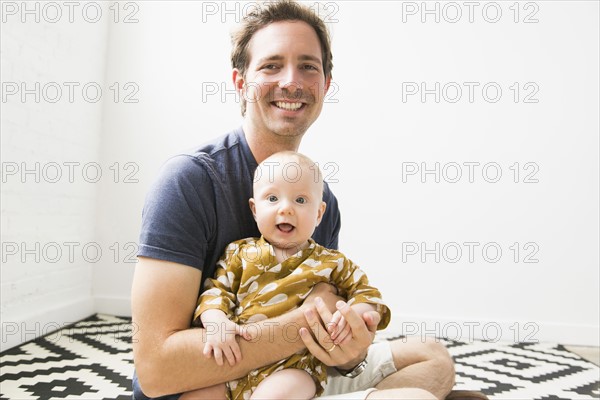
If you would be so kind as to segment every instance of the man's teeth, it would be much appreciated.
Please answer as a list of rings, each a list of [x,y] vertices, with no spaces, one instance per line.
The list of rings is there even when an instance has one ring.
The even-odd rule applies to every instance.
[[[298,102],[294,103],[282,102],[275,102],[276,106],[283,109],[288,110],[294,111],[299,109],[303,104],[304,103]]]

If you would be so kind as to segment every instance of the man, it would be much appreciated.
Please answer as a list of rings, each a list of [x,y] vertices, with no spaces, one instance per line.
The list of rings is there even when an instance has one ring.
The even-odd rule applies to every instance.
[[[191,318],[204,279],[212,276],[215,264],[229,242],[246,237],[259,235],[248,204],[252,191],[252,174],[259,163],[276,152],[286,150],[296,151],[304,134],[321,113],[324,97],[330,85],[332,64],[329,37],[323,22],[308,9],[291,1],[278,1],[258,10],[246,18],[240,30],[233,35],[233,81],[242,98],[243,126],[190,154],[174,157],[165,164],[146,201],[140,238],[139,262],[136,267],[132,291],[132,316],[137,330],[133,343],[136,372],[134,379],[134,399],[157,397],[210,386],[246,375],[249,371],[287,357],[305,347],[327,366],[333,366],[326,394],[361,392],[347,395],[342,398],[407,398],[440,399],[446,397],[454,382],[453,363],[445,348],[437,342],[401,341],[370,346],[380,316],[374,312],[357,315],[345,303],[339,308],[353,331],[339,346],[332,347],[324,325],[330,321],[336,302],[335,289],[328,285],[317,287],[301,307],[280,317],[256,323],[260,339],[255,342],[239,341],[243,360],[233,366],[218,367],[213,358],[207,360],[203,355],[203,329],[190,329]],[[324,196],[327,208],[322,222],[313,235],[315,241],[327,247],[337,248],[340,217],[335,197],[326,186]],[[299,336],[290,337],[289,327],[300,327]],[[380,391],[366,392],[373,383]],[[179,395],[171,395],[163,398],[174,399]]]

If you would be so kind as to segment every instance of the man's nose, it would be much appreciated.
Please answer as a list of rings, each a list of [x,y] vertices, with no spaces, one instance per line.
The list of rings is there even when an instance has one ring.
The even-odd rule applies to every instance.
[[[293,67],[286,67],[282,72],[281,77],[279,81],[279,87],[285,91],[287,90],[286,97],[292,100],[301,98],[303,88],[302,77],[297,68]]]

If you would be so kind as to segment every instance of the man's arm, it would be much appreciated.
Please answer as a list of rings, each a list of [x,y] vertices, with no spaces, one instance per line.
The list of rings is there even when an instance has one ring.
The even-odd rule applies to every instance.
[[[207,360],[202,353],[204,347],[203,328],[190,329],[190,321],[196,305],[202,271],[185,265],[148,258],[140,257],[135,270],[132,291],[132,310],[133,322],[136,332],[133,338],[133,346],[135,365],[140,385],[145,394],[152,397],[198,389],[242,377],[252,370],[287,357],[304,348],[304,344],[289,327],[298,328],[307,324],[300,308],[282,316],[257,323],[259,331],[258,339],[252,343],[242,340],[240,344],[243,360],[232,367],[228,366],[219,367],[213,358]]]

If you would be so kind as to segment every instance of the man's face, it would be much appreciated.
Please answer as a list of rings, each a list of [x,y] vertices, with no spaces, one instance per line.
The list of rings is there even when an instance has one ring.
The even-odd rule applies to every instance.
[[[242,86],[242,94],[247,101],[246,117],[252,128],[259,132],[291,137],[303,135],[320,114],[329,81],[325,82],[320,43],[314,29],[304,22],[296,21],[283,21],[270,24],[256,32],[249,43],[249,63],[245,77],[234,74],[237,86]]]

